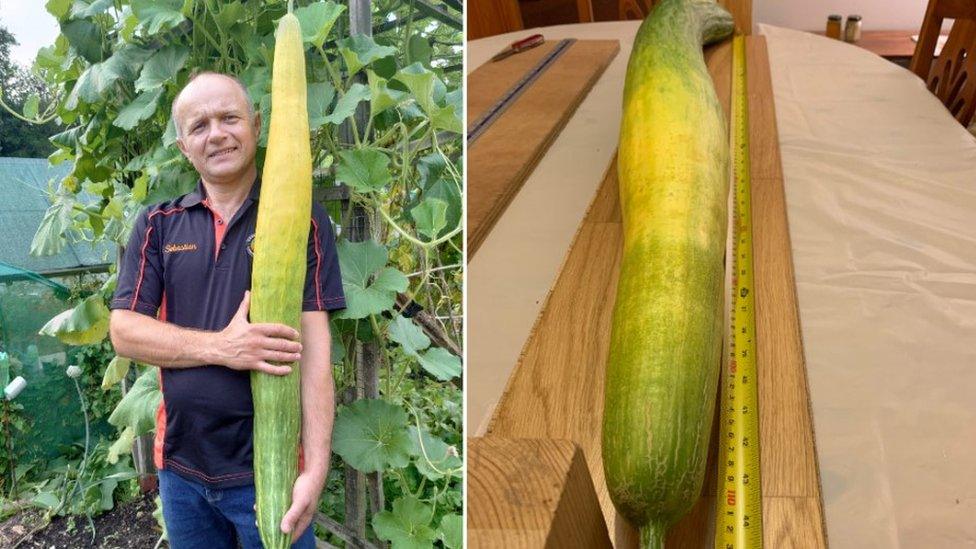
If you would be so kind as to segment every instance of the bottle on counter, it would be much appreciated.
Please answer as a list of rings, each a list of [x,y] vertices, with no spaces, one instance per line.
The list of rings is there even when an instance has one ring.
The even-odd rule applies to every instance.
[[[860,15],[849,15],[847,18],[844,31],[844,39],[846,42],[853,43],[859,41],[861,37],[861,26],[862,24]]]
[[[838,14],[832,14],[828,16],[825,33],[827,37],[841,40],[841,26],[842,16]]]

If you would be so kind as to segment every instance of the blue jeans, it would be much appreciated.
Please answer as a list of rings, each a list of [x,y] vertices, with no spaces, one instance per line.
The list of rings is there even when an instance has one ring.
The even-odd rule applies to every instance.
[[[245,549],[263,549],[256,523],[256,516],[253,507],[255,503],[255,485],[218,489],[210,489],[202,484],[190,481],[170,471],[160,470],[158,474],[160,494],[163,504],[163,514],[167,529],[171,549],[238,549],[238,542]],[[291,547],[294,549],[314,549],[315,542],[312,524]]]

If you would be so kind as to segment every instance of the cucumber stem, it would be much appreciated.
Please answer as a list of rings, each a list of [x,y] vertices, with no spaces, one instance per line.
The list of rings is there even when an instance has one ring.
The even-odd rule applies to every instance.
[[[643,526],[639,529],[640,541],[640,549],[664,549],[665,545],[666,532],[666,528],[652,522]]]

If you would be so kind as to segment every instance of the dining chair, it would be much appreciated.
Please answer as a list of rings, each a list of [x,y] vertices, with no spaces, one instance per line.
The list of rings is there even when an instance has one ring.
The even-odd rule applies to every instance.
[[[917,43],[909,68],[913,72],[925,81],[929,90],[940,99],[952,115],[965,127],[973,123],[976,109],[976,55],[971,55],[976,48],[976,0],[929,0]],[[940,33],[945,19],[953,19],[952,27],[938,57],[934,55]]]

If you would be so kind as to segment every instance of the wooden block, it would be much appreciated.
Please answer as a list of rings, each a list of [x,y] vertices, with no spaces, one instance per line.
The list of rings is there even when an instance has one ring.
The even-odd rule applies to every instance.
[[[572,441],[558,440],[481,438],[468,440],[468,545],[473,548],[555,548],[570,547],[607,548],[612,547],[582,451]]]
[[[756,37],[746,40],[747,77],[749,101],[751,172],[753,181],[770,179],[782,182],[783,178],[772,90],[772,85],[765,37]],[[785,215],[785,203],[782,208]]]
[[[803,549],[827,547],[823,525],[819,519],[821,512],[821,504],[819,498],[811,497],[764,497],[763,506],[764,526],[764,546],[779,549]]]
[[[512,104],[468,149],[467,252],[470,259],[548,148],[603,72],[619,51],[619,41],[586,41],[576,41],[533,83]],[[556,45],[554,41],[498,62],[489,62],[475,70],[468,78],[468,124],[475,122]]]

